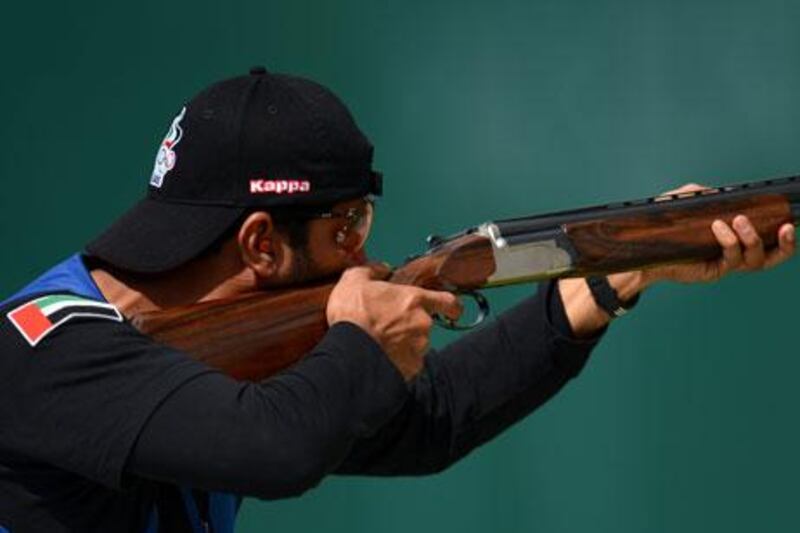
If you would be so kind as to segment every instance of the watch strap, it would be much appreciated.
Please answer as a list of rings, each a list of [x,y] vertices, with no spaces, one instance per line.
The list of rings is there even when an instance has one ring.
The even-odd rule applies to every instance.
[[[606,276],[591,276],[586,278],[591,293],[597,305],[602,309],[613,319],[624,315],[635,306],[639,299],[639,295],[626,302],[621,301],[616,291],[610,284]]]

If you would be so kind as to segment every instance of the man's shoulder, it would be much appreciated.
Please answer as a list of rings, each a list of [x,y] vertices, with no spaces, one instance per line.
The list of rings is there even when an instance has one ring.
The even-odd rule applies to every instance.
[[[31,294],[4,302],[0,309],[0,396],[33,381],[66,379],[70,383],[83,380],[84,385],[107,383],[109,379],[134,380],[134,374],[145,375],[145,380],[153,379],[155,374],[172,372],[193,374],[207,369],[181,352],[161,343],[142,333],[126,320],[118,308],[106,301],[68,292]],[[4,389],[3,382],[16,381]]]
[[[0,306],[0,342],[15,344],[33,349],[51,344],[44,341],[52,339],[69,339],[74,335],[59,335],[64,331],[80,330],[81,334],[85,334],[87,329],[83,326],[89,323],[119,324],[125,322],[121,312],[113,305],[107,302],[66,291],[56,291],[23,296],[9,300]],[[98,328],[94,327],[90,330],[97,332]]]
[[[25,457],[36,464],[48,464],[112,487],[120,487],[125,460],[144,423],[165,397],[182,385],[209,369],[179,352],[158,343],[142,334],[123,318],[118,309],[105,302],[69,293],[32,294],[9,301],[0,308],[0,428],[0,449]],[[7,457],[0,458],[0,472]]]
[[[106,300],[93,280],[81,254],[74,254],[54,265],[9,297],[0,302],[0,344],[6,352],[18,350],[42,353],[54,347],[61,349],[73,342],[90,339],[96,340],[105,336],[109,332],[122,327],[132,328],[125,321],[120,311]]]

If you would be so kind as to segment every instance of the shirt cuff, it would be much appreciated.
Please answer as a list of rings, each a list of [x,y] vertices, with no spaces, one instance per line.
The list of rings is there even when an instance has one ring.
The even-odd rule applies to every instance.
[[[589,337],[576,337],[567,317],[557,280],[550,280],[542,285],[539,290],[544,291],[545,318],[550,335],[550,339],[556,349],[554,352],[558,363],[568,369],[572,375],[576,375],[583,367],[591,351],[608,329],[608,324]]]

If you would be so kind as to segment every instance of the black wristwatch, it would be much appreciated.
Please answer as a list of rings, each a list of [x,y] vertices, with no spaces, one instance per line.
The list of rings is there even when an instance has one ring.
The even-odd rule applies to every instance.
[[[622,316],[635,306],[639,299],[639,294],[630,300],[624,303],[620,300],[616,291],[610,284],[606,276],[592,276],[586,278],[591,293],[597,305],[607,313],[611,319]]]

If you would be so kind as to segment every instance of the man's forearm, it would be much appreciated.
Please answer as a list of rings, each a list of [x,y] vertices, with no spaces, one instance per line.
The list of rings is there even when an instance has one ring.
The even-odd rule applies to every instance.
[[[208,372],[186,383],[164,400],[142,429],[126,466],[129,475],[207,490],[218,490],[269,499],[295,496],[312,487],[341,462],[356,439],[371,434],[404,404],[407,393],[406,385],[375,342],[362,330],[351,324],[334,325],[316,349],[291,368],[260,383],[237,382],[219,373]]]
[[[593,338],[577,339],[570,334],[555,282],[544,283],[537,295],[522,302],[483,327],[465,336],[441,350],[428,354],[424,371],[411,384],[411,393],[404,407],[374,436],[357,442],[348,459],[339,467],[338,472],[348,474],[403,475],[433,473],[445,468],[531,412],[549,399],[580,371],[602,332]]]

